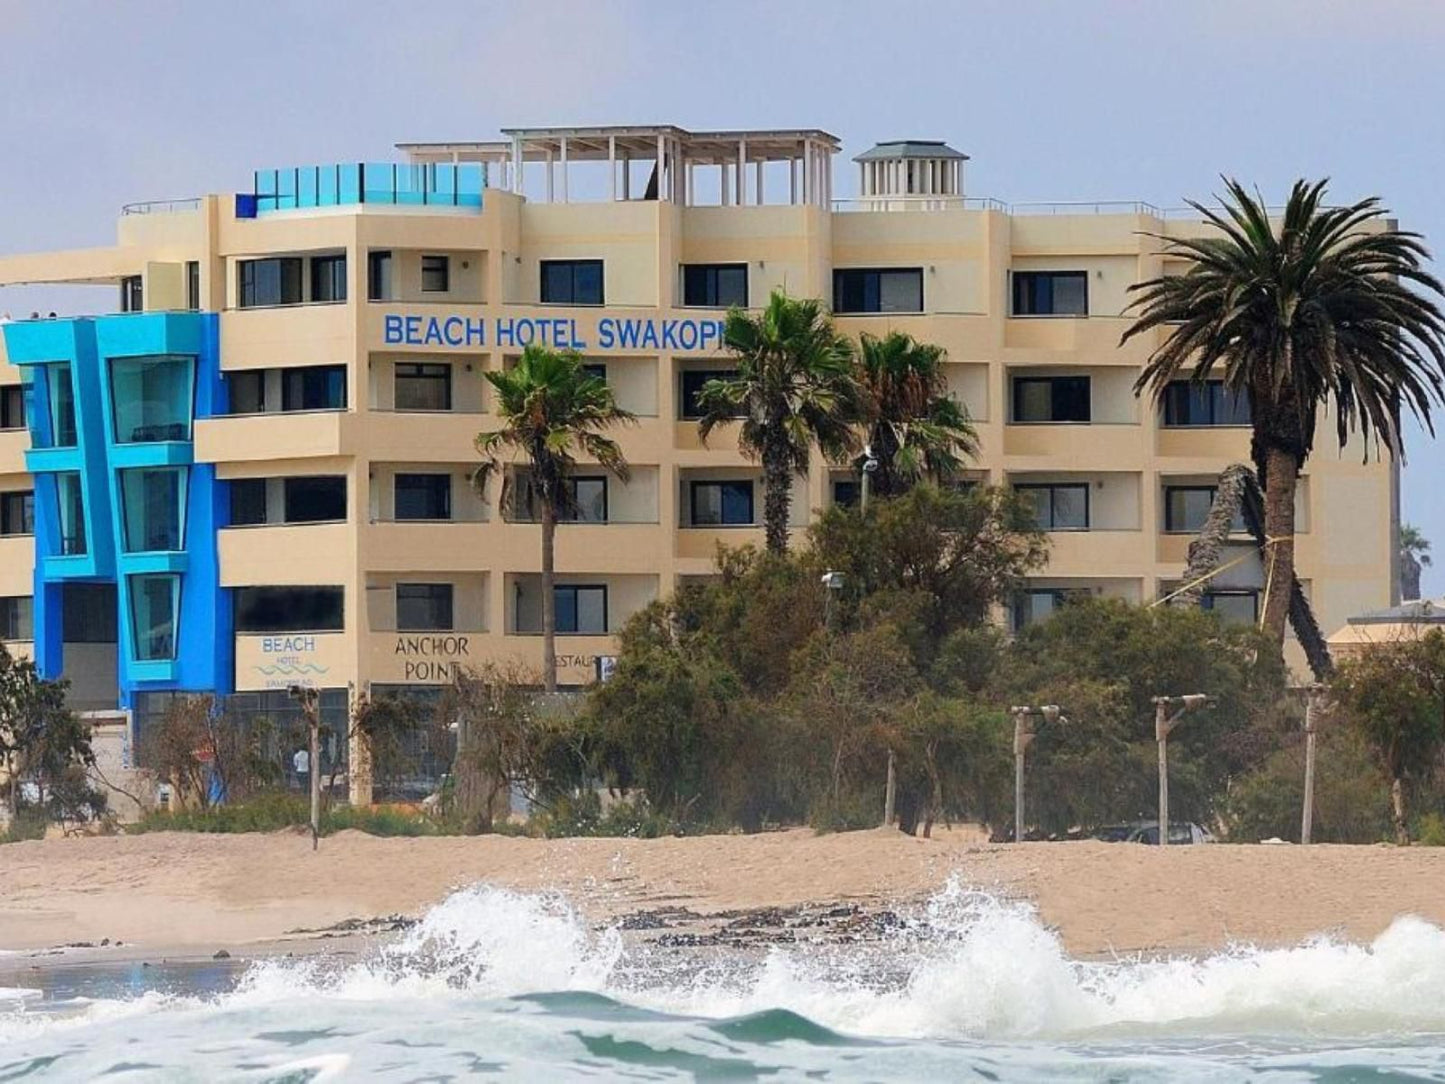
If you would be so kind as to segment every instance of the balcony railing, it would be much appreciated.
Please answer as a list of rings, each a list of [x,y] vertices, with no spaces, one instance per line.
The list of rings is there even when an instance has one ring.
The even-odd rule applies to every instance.
[[[161,214],[192,212],[201,209],[201,197],[186,198],[148,201],[125,204],[120,211],[123,216],[134,215]]]
[[[255,171],[253,191],[257,213],[291,209],[364,204],[481,208],[485,183],[480,163],[446,164],[340,163]]]
[[[1002,201],[986,197],[969,197],[953,195],[890,195],[881,194],[865,197],[833,200],[832,208],[835,212],[943,211],[948,210],[991,211],[1009,212],[1008,205]]]

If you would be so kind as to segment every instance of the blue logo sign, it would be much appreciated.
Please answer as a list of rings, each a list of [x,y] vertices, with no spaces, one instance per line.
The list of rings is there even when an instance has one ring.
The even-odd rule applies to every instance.
[[[486,319],[450,314],[431,316],[391,313],[384,315],[384,343],[391,346],[486,348],[522,348],[533,344],[582,352],[592,350],[695,352],[717,350],[722,346],[723,320],[684,318],[667,319],[602,316],[595,325],[595,345],[585,337],[575,318],[523,316]]]

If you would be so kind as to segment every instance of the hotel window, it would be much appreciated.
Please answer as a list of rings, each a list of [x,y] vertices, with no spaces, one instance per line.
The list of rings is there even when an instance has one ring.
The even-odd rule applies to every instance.
[[[707,383],[713,380],[729,381],[736,377],[736,370],[684,370],[680,377],[681,394],[680,398],[681,416],[683,420],[702,418],[702,411],[698,403],[699,394]]]
[[[604,301],[604,273],[602,260],[543,260],[540,264],[541,283],[540,292],[541,303],[580,305],[602,305]]]
[[[714,307],[725,308],[735,306],[746,307],[748,302],[748,269],[745,263],[729,264],[687,264],[682,267],[683,305],[691,307]]]
[[[267,479],[263,478],[234,479],[229,483],[230,503],[230,524],[234,526],[247,526],[262,525],[268,522],[267,495]]]
[[[301,476],[284,478],[283,484],[284,521],[289,524],[298,524],[345,521],[347,515],[347,480],[345,476]]]
[[[187,261],[185,266],[186,284],[186,307],[192,311],[199,311],[201,307],[201,296],[200,265],[199,261]]]
[[[118,639],[118,607],[116,586],[112,583],[94,583],[68,582],[63,585],[61,610],[63,643],[94,643],[115,644]]]
[[[0,536],[34,535],[34,495],[32,490],[0,492]]]
[[[851,508],[859,505],[861,493],[859,482],[855,479],[832,481],[832,502],[835,506]]]
[[[750,526],[754,524],[754,488],[752,481],[700,481],[691,483],[690,502],[691,526]]]
[[[74,392],[71,369],[69,363],[58,363],[45,366],[50,410],[51,434],[50,448],[76,447],[77,431]]]
[[[1020,423],[1089,422],[1091,417],[1090,390],[1090,378],[1086,376],[1065,376],[1061,377],[1015,377],[1013,381],[1013,422]]]
[[[24,410],[24,389],[22,385],[7,385],[0,388],[0,430],[13,430],[24,429],[26,425]]]
[[[563,485],[567,498],[559,512],[559,518],[566,522],[593,523],[606,523],[608,519],[608,479],[604,476],[577,476],[563,479]]]
[[[450,292],[450,258],[445,255],[423,255],[421,259],[421,291],[426,292]]]
[[[60,552],[62,556],[74,556],[87,554],[87,541],[83,491],[79,472],[62,472],[55,475],[57,492],[60,532]]]
[[[193,368],[192,358],[177,355],[111,359],[110,370],[115,436],[117,443],[145,443],[189,440],[191,435]]]
[[[1083,483],[1051,484],[1021,484],[1014,486],[1015,491],[1031,506],[1038,530],[1049,531],[1089,530],[1089,486]]]
[[[836,313],[921,313],[923,309],[923,276],[921,267],[900,269],[838,269],[834,271],[833,286],[834,293],[833,308]]]
[[[453,585],[449,583],[398,583],[395,588],[396,626],[398,631],[449,631],[454,628]]]
[[[28,641],[33,639],[33,598],[29,596],[0,597],[0,640]]]
[[[343,254],[313,257],[311,261],[311,301],[321,303],[344,302],[347,297],[347,257]]]
[[[1045,620],[1072,600],[1088,597],[1089,593],[1086,589],[1043,588],[1020,591],[1014,595],[1010,608],[1011,629],[1016,633],[1029,625]]]
[[[607,610],[608,606],[607,586],[603,585],[555,585],[554,590],[555,614],[555,631],[559,634],[604,634],[608,632]]]
[[[244,308],[296,304],[302,302],[303,260],[299,257],[276,257],[261,259],[240,261],[238,269],[239,283],[239,307]]]
[[[445,521],[451,519],[451,498],[452,478],[451,474],[420,473],[396,474],[394,482],[394,516],[396,520],[436,520]]]
[[[397,362],[394,366],[394,409],[398,411],[428,412],[433,411],[450,411],[452,407],[452,365],[444,363],[407,363]]]
[[[180,576],[172,574],[149,574],[130,576],[130,597],[135,658],[139,661],[163,661],[175,658],[175,651],[179,598]]]
[[[318,586],[314,587],[247,587],[235,589],[235,618],[237,633],[323,632],[340,631],[344,628],[344,589],[339,586]]]
[[[372,301],[389,300],[393,298],[392,279],[392,253],[388,251],[370,251],[368,255],[368,299]]]
[[[229,413],[238,415],[263,413],[266,409],[266,370],[243,370],[227,374],[226,379],[229,390]]]
[[[1087,273],[1083,271],[1017,271],[1012,273],[1012,316],[1086,316],[1088,312],[1088,284]]]
[[[1258,591],[1242,589],[1240,590],[1216,590],[1206,591],[1201,598],[1201,608],[1220,614],[1225,622],[1254,625],[1258,623]]]
[[[603,383],[607,382],[607,365],[603,363],[588,362],[581,365],[581,371],[586,375],[602,381]]]
[[[186,469],[182,467],[128,468],[119,472],[123,512],[124,541],[127,552],[174,552],[183,549],[183,530],[186,495]]]
[[[1169,382],[1163,396],[1163,426],[1171,427],[1247,426],[1252,422],[1248,394],[1244,392],[1235,393],[1226,390],[1222,380],[1210,380],[1201,384],[1194,381],[1181,380]]]
[[[282,411],[342,410],[347,406],[346,383],[346,367],[341,365],[290,368],[282,370]]]
[[[121,277],[120,282],[120,312],[125,313],[135,313],[143,311],[143,278],[139,275]]]
[[[1173,485],[1164,487],[1165,531],[1169,533],[1197,533],[1203,528],[1216,494],[1216,487],[1199,485]],[[1237,513],[1230,527],[1231,533],[1242,533],[1246,530],[1242,513]]]

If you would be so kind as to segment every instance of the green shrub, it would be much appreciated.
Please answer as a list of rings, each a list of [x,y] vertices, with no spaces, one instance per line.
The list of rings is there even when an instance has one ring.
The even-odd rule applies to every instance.
[[[23,806],[12,819],[6,830],[0,834],[0,844],[43,839],[48,827],[49,819],[44,809],[30,806]]]
[[[651,809],[645,798],[619,801],[602,813],[600,796],[595,791],[586,790],[578,797],[564,797],[557,800],[549,811],[537,814],[533,819],[534,832],[546,838],[601,837],[654,838],[675,833],[677,827],[670,819]]]
[[[1419,820],[1416,831],[1416,838],[1419,844],[1425,846],[1445,846],[1445,817],[1437,812],[1430,812],[1422,816]]]

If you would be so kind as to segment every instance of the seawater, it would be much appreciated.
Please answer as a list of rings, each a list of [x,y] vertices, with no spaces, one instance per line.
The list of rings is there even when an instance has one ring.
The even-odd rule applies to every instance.
[[[453,893],[404,936],[358,961],[271,959],[234,972],[215,966],[111,984],[105,996],[83,996],[61,981],[40,989],[0,988],[0,1080],[210,1081],[699,1080],[1283,1081],[1445,1080],[1445,931],[1419,919],[1401,918],[1368,946],[1321,938],[1287,949],[1238,948],[1199,958],[1076,960],[1030,909],[952,884],[881,940],[857,944],[795,942],[758,955],[657,949],[614,928],[590,929],[566,899],[478,886]]]

